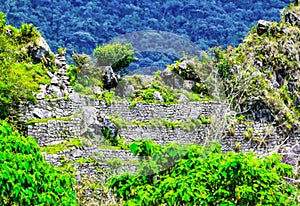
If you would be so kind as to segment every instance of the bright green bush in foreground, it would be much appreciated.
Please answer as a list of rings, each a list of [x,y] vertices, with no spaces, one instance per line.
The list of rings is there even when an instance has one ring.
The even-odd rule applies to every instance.
[[[261,159],[257,158],[253,153],[222,153],[220,145],[216,144],[209,146],[202,147],[197,145],[183,146],[177,143],[173,143],[163,146],[157,145],[147,139],[131,144],[131,151],[138,156],[141,161],[137,174],[125,174],[115,177],[110,180],[110,186],[118,198],[123,200],[126,205],[158,205],[162,204],[171,205],[263,205],[296,205],[296,189],[284,180],[285,175],[291,177],[293,172],[293,167],[279,162],[281,157],[275,154]]]
[[[8,123],[4,121],[0,121],[0,205],[77,205],[75,192],[73,191],[72,186],[75,182],[74,178],[70,174],[66,174],[55,168],[44,160],[39,147],[35,140],[29,137],[28,138],[22,137],[18,132],[13,132]]]

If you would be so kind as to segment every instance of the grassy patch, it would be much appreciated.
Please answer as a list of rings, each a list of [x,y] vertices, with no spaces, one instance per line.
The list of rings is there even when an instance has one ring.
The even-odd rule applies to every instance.
[[[79,147],[83,146],[82,142],[81,142],[80,138],[73,138],[75,139],[70,139],[65,142],[59,144],[46,146],[41,148],[42,151],[47,153],[50,154],[57,154],[59,152],[67,150],[72,147],[75,146],[76,148]]]
[[[31,119],[26,122],[25,125],[32,125],[38,123],[43,123],[47,122],[51,120],[60,121],[70,121],[71,119],[71,117],[62,117],[60,118],[47,118],[35,119]]]

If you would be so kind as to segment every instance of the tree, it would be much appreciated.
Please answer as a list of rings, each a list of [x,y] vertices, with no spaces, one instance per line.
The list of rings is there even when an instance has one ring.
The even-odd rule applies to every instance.
[[[295,6],[298,6],[298,0],[295,0]]]
[[[12,131],[12,130],[7,122],[0,120],[0,205],[62,205],[77,205],[75,192],[73,191],[72,187],[75,182],[74,178],[69,174],[54,168],[53,166],[46,162],[36,141],[30,137],[25,138],[17,132]]]
[[[96,57],[97,65],[98,66],[110,66],[112,67],[114,71],[118,71],[125,67],[129,66],[130,63],[135,60],[134,56],[134,52],[131,44],[122,44],[118,42],[115,42],[110,44],[104,45],[101,48],[98,44],[94,51],[94,56]]]

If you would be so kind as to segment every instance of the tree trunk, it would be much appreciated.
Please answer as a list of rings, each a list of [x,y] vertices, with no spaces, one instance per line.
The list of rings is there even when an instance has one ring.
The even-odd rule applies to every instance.
[[[298,6],[298,0],[295,0],[295,6]]]

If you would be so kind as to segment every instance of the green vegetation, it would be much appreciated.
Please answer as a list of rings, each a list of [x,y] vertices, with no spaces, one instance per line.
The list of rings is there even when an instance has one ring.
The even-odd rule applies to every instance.
[[[299,122],[300,112],[298,105],[300,95],[299,90],[300,85],[298,80],[299,60],[298,51],[299,43],[299,27],[290,23],[286,22],[285,15],[288,12],[300,13],[298,7],[291,6],[283,10],[281,22],[267,22],[266,28],[262,33],[262,29],[257,26],[252,29],[249,35],[246,36],[242,44],[235,48],[227,48],[227,50],[215,49],[215,64],[224,84],[225,92],[232,105],[232,109],[243,114],[248,117],[256,110],[268,110],[271,117],[267,121],[271,122],[275,121],[283,132],[291,131]],[[254,120],[259,120],[255,116]]]
[[[213,48],[213,58],[203,52],[201,59],[192,58],[186,65],[186,69],[182,69],[183,58],[168,67],[184,79],[194,81],[192,92],[174,89],[166,84],[159,73],[148,81],[140,81],[141,77],[135,76],[127,78],[128,83],[132,81],[135,91],[127,97],[132,109],[138,102],[168,104],[178,103],[179,94],[184,94],[190,99],[201,101],[224,98],[222,92],[214,90],[214,87],[222,88],[231,107],[238,115],[233,118],[234,123],[245,124],[249,120],[261,120],[270,123],[275,122],[281,131],[288,133],[298,126],[300,116],[299,101],[300,93],[299,56],[300,28],[284,16],[289,11],[300,13],[299,8],[291,6],[282,12],[283,19],[279,22],[267,22],[265,28],[253,27],[242,43],[237,48],[229,47],[227,49]],[[130,145],[130,150],[141,160],[136,175],[126,174],[113,177],[110,181],[110,187],[120,201],[124,201],[125,205],[255,205],[298,205],[299,192],[295,186],[287,183],[284,178],[293,178],[293,167],[280,163],[281,157],[275,154],[259,159],[252,153],[222,153],[220,145],[212,143],[205,146],[191,145],[182,146],[178,143],[171,143],[164,146],[157,145],[149,140],[139,140]],[[70,163],[64,154],[61,157],[62,168],[55,168],[47,163],[41,153],[55,154],[73,147],[81,147],[85,143],[79,138],[71,139],[60,144],[43,147],[41,150],[33,139],[24,137],[17,132],[13,132],[7,122],[0,120],[0,205],[76,205],[77,201],[73,189],[75,184],[73,163],[78,163],[80,167],[85,163],[91,163],[99,173],[103,171],[95,157],[81,158]],[[6,118],[11,122],[18,116],[16,109],[20,102],[35,101],[35,96],[39,91],[40,84],[51,84],[47,71],[54,72],[55,68],[52,54],[47,54],[42,58],[37,58],[36,53],[43,39],[33,24],[21,24],[20,29],[7,25],[4,13],[0,13],[0,119]],[[89,55],[74,54],[73,59],[76,65],[72,65],[67,68],[67,74],[75,91],[104,101],[109,105],[114,101],[121,100],[116,96],[117,90],[104,91],[103,71],[100,66],[111,66],[115,72],[120,72],[134,60],[133,45],[127,44],[114,43],[95,47],[96,64]],[[142,126],[165,127],[171,129],[182,128],[188,131],[202,124],[211,124],[212,117],[201,116],[197,119],[188,119],[184,122],[172,122],[165,119],[154,119],[147,122],[127,122],[119,118],[112,118],[112,121],[120,127],[135,125]],[[118,136],[112,136],[110,130],[102,129],[106,142],[102,147],[108,149],[129,149],[129,144]],[[267,147],[268,140],[254,133],[254,129],[250,125],[244,132],[244,138],[251,141],[258,147]],[[81,200],[87,187],[102,188],[98,182],[91,182],[75,186],[79,204],[87,204],[88,200]],[[29,125],[47,122],[51,120],[70,121],[71,117],[55,118],[32,119],[24,124]],[[116,172],[124,162],[119,159],[113,159],[106,162]],[[243,148],[240,142],[235,141],[233,149],[237,152]],[[234,136],[236,131],[232,123],[228,128],[228,133]],[[66,54],[66,50],[60,47],[57,52],[61,55]],[[266,129],[265,134],[270,135],[271,131]],[[269,112],[265,116],[260,113]],[[262,120],[261,116],[268,117]]]
[[[101,91],[103,92],[96,93],[93,97],[99,100],[101,100],[105,101],[106,105],[111,105],[111,103],[120,101],[124,101],[118,96],[116,96],[114,91]]]
[[[127,101],[132,102],[133,105],[137,103],[138,102],[153,103],[166,104],[171,104],[178,103],[177,100],[177,92],[176,92],[163,82],[159,73],[157,73],[154,77],[153,81],[151,82],[146,82],[148,81],[143,82],[141,78],[137,75],[130,77],[127,78],[127,80],[130,84],[134,85],[137,90],[136,90],[131,94],[127,97]],[[155,96],[155,92],[159,93],[162,99],[162,100],[157,99]]]
[[[66,150],[72,147],[74,147],[78,148],[82,146],[83,146],[83,144],[80,138],[73,138],[61,143],[55,145],[51,145],[43,147],[41,149],[42,152],[46,152],[48,154],[55,154],[62,151]]]
[[[246,130],[245,130],[243,135],[245,139],[249,139],[253,136],[254,128],[250,127],[247,127]]]
[[[97,62],[96,61],[97,66],[111,66],[115,72],[120,70],[125,67],[129,66],[130,63],[135,60],[134,56],[134,52],[133,48],[131,44],[122,44],[118,42],[112,42],[114,43],[104,45],[100,47],[101,46],[97,45],[93,53],[94,57],[96,58]]]
[[[73,184],[75,184],[75,179],[69,174],[56,169],[44,160],[39,147],[35,140],[29,137],[26,138],[22,136],[17,132],[12,131],[8,123],[4,121],[0,121],[0,200],[0,204],[3,205],[77,205],[75,193],[72,188]]]
[[[53,58],[50,55],[44,56],[43,61],[34,58],[33,52],[33,48],[37,47],[38,43],[42,38],[40,34],[32,24],[22,24],[20,29],[10,26],[5,24],[6,20],[4,14],[0,12],[0,90],[0,118],[2,119],[8,116],[16,116],[15,112],[16,105],[21,101],[34,101],[35,99],[34,93],[39,93],[39,84],[50,84],[50,79],[46,72],[52,69]]]
[[[72,65],[71,66],[67,68],[67,76],[70,78],[70,82],[73,87],[74,90],[79,93],[83,95],[93,95],[94,93],[93,87],[98,87],[103,90],[103,81],[102,83],[103,76],[103,72],[101,68],[95,66],[90,56],[85,54],[75,54],[75,52],[72,56],[74,62],[75,62],[76,66]]]
[[[3,119],[9,116],[13,117],[17,115],[15,110],[20,101],[29,101],[34,102],[35,98],[34,93],[39,93],[39,84],[50,84],[50,79],[46,72],[52,70],[53,58],[51,55],[44,56],[42,61],[34,57],[33,51],[38,45],[42,38],[40,34],[32,24],[22,24],[19,29],[5,24],[6,20],[4,14],[0,12],[0,90],[0,119]]]
[[[204,99],[213,100],[211,99],[220,100],[223,96],[222,92],[217,90],[222,89],[222,85],[220,79],[214,70],[214,66],[215,66],[209,53],[210,51],[206,52],[201,52],[201,58],[196,57],[186,56],[177,61],[173,64],[168,66],[170,70],[177,74],[185,80],[191,80],[195,83],[192,88],[192,93],[201,94],[202,98],[202,102]]]
[[[59,118],[48,118],[32,119],[28,120],[25,124],[26,125],[31,125],[39,123],[44,123],[52,120],[59,121],[70,121],[71,119],[71,117],[63,117]]]
[[[184,122],[178,121],[173,122],[163,118],[161,119],[152,119],[147,122],[141,122],[133,120],[134,121],[128,122],[122,119],[117,115],[115,117],[111,116],[110,115],[110,120],[120,128],[129,126],[136,125],[143,127],[149,126],[156,127],[165,127],[169,129],[173,129],[180,128],[189,131],[196,128],[198,126],[204,124],[210,124],[212,120],[212,116],[208,118],[203,115],[200,116],[199,119],[188,119]]]
[[[281,157],[275,154],[261,159],[256,157],[253,153],[237,153],[229,152],[225,154],[221,152],[221,148],[219,144],[214,143],[204,146],[193,145],[183,146],[177,143],[171,143],[164,146],[157,145],[148,140],[142,140],[132,144],[130,148],[133,153],[140,158],[140,164],[136,174],[131,174],[127,173],[111,178],[109,186],[117,197],[122,200],[124,205],[160,205],[164,204],[171,205],[278,205],[297,205],[297,192],[294,186],[289,184],[285,181],[284,177],[292,177],[293,171],[292,166],[280,163]]]
[[[111,134],[111,130],[104,128],[102,128],[102,133],[104,136],[104,137],[109,144],[111,144],[111,146],[114,146],[120,149],[127,150],[129,149],[129,146],[125,139],[123,139],[118,136],[113,137]]]

